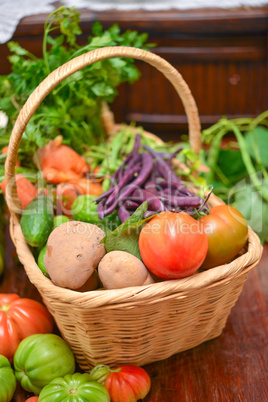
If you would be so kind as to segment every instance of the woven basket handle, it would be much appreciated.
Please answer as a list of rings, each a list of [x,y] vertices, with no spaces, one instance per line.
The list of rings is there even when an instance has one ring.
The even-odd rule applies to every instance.
[[[7,158],[5,167],[6,189],[6,198],[9,209],[11,213],[19,207],[18,203],[16,186],[12,185],[12,180],[15,174],[15,166],[17,158],[19,145],[26,126],[40,104],[47,95],[63,80],[81,69],[98,61],[114,57],[127,57],[142,60],[153,66],[162,73],[171,83],[174,87],[182,101],[188,119],[190,144],[193,151],[198,153],[201,146],[201,133],[199,116],[196,104],[188,86],[175,68],[162,58],[150,52],[135,48],[129,47],[107,47],[91,51],[75,58],[60,67],[47,76],[33,92],[29,97],[22,109],[15,123],[10,139]]]

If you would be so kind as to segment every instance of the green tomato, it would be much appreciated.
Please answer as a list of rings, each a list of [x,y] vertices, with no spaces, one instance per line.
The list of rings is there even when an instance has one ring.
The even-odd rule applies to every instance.
[[[15,376],[25,390],[39,394],[42,388],[48,384],[52,380],[58,377],[61,377],[67,374],[73,374],[75,370],[75,361],[73,353],[66,342],[60,337],[54,334],[35,334],[24,339],[19,345],[14,357]]]
[[[94,203],[94,199],[97,197],[93,195],[79,195],[75,200],[72,205],[71,212],[72,210],[72,216],[74,220],[81,221],[94,224],[98,224],[100,221],[97,211],[97,205],[98,204]]]
[[[57,215],[59,216],[55,216],[53,222],[53,229],[54,229],[62,224],[70,221],[70,220],[67,216],[63,215]]]
[[[121,223],[116,210],[111,214],[103,219],[98,218],[97,207],[98,205],[94,201],[97,196],[91,195],[79,195],[76,199],[72,205],[72,216],[74,220],[85,222],[97,225],[99,227],[106,233],[108,229],[112,231],[116,229]]]
[[[53,380],[47,385],[43,388],[39,396],[38,402],[106,402],[110,402],[110,397],[108,391],[100,384],[92,380],[91,376],[86,373],[82,374],[80,373],[76,373],[72,375],[67,375],[62,378],[57,378]]]
[[[5,356],[1,355],[0,356],[0,401],[3,402],[10,402],[14,394],[16,387],[16,379],[12,368],[8,360]]]
[[[37,263],[40,269],[43,273],[45,276],[49,278],[49,275],[45,267],[44,262],[44,258],[46,253],[47,247],[47,245],[45,245],[41,250],[38,256],[38,258]]]

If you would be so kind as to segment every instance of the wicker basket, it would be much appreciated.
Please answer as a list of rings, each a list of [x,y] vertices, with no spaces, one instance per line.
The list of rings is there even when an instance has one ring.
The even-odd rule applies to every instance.
[[[62,335],[71,347],[81,368],[87,371],[94,365],[102,363],[114,366],[121,363],[141,365],[167,358],[174,354],[194,347],[221,334],[230,311],[242,290],[243,285],[253,267],[258,263],[263,249],[256,234],[250,228],[248,244],[245,252],[229,264],[217,267],[180,280],[166,281],[151,285],[115,290],[99,290],[82,293],[58,287],[43,275],[37,265],[20,229],[19,217],[16,213],[17,199],[16,191],[11,184],[21,138],[28,121],[47,94],[65,78],[86,66],[100,60],[112,57],[131,57],[145,61],[159,70],[174,86],[183,103],[188,119],[191,148],[197,153],[200,149],[200,126],[197,107],[189,89],[179,73],[167,62],[154,54],[138,49],[123,47],[113,47],[94,50],[72,60],[51,73],[33,92],[22,109],[16,122],[11,136],[6,165],[6,199],[11,213],[10,230],[19,257],[31,282],[35,285],[43,298],[44,302],[52,314]],[[212,206],[223,202],[214,196],[210,199]]]

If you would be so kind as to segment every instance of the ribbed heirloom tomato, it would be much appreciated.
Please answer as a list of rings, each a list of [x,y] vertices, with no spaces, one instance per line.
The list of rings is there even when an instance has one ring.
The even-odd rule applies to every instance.
[[[11,401],[15,391],[16,387],[16,380],[13,369],[12,369],[10,364],[8,360],[5,356],[0,355],[0,401],[3,402],[9,402]]]
[[[42,333],[47,333],[52,332],[53,326],[53,321],[51,316],[44,306],[40,303],[34,300],[26,298],[21,298],[16,294],[0,294],[0,353],[11,360],[21,340],[33,334]]]
[[[168,212],[162,212],[145,225],[141,231],[139,239],[139,247],[142,259],[147,268],[154,274],[159,277],[165,279],[173,279],[185,277],[194,273],[202,264],[206,256],[208,248],[208,240],[206,234],[200,232],[199,223],[187,213],[183,212],[178,213]]]
[[[92,379],[104,385],[110,396],[112,402],[136,402],[141,399],[144,399],[150,390],[151,384],[150,378],[146,371],[141,367],[132,365],[124,365],[112,370],[108,365],[97,365],[91,370],[90,375]]]

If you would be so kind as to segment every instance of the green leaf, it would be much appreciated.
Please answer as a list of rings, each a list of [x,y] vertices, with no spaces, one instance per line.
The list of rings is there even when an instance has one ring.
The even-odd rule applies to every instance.
[[[9,42],[8,43],[8,47],[11,52],[19,56],[33,56],[29,51],[23,48],[16,42],[11,41]]]
[[[98,21],[94,22],[94,23],[92,27],[92,31],[93,35],[97,36],[101,36],[103,32],[103,28],[100,22]]]
[[[147,211],[148,207],[148,203],[144,202],[129,218],[113,231],[114,232],[109,231],[105,237],[101,242],[104,243],[107,253],[116,250],[125,251],[135,256],[141,260],[138,242],[140,232],[145,224],[154,216],[144,219],[143,218],[143,214]]]
[[[225,176],[227,177],[230,182],[231,183],[235,184],[236,183],[244,177],[246,176],[247,172],[241,155],[240,151],[232,150],[220,150],[217,165]]]
[[[61,133],[65,141],[78,152],[82,153],[87,145],[101,143],[105,137],[101,114],[101,106],[103,101],[112,102],[117,94],[117,87],[124,82],[134,82],[139,76],[139,72],[134,63],[133,59],[115,58],[93,64],[72,75],[57,86],[43,101],[27,126],[20,149],[23,162],[29,166],[36,148],[43,145]],[[9,137],[19,112],[32,92],[46,78],[47,74],[77,56],[96,48],[120,45],[147,48],[146,35],[130,31],[124,34],[120,33],[120,27],[116,24],[104,31],[100,23],[96,22],[93,26],[91,36],[85,46],[80,46],[77,42],[77,37],[81,32],[79,25],[80,16],[76,9],[62,6],[48,16],[44,28],[44,35],[43,58],[38,58],[13,41],[8,44],[11,53],[12,71],[9,75],[0,77],[0,106],[9,118],[8,126],[0,132],[5,136],[1,140]]]
[[[261,126],[257,127],[253,130],[245,134],[245,139],[248,146],[248,149],[251,156],[257,162],[261,161],[265,166],[268,166],[268,129]]]
[[[255,190],[253,186],[249,183],[242,181],[232,190],[234,197],[234,202],[232,205],[240,211],[247,220],[249,225],[258,235],[262,243],[266,241],[268,237],[268,203],[263,200],[258,191]]]

